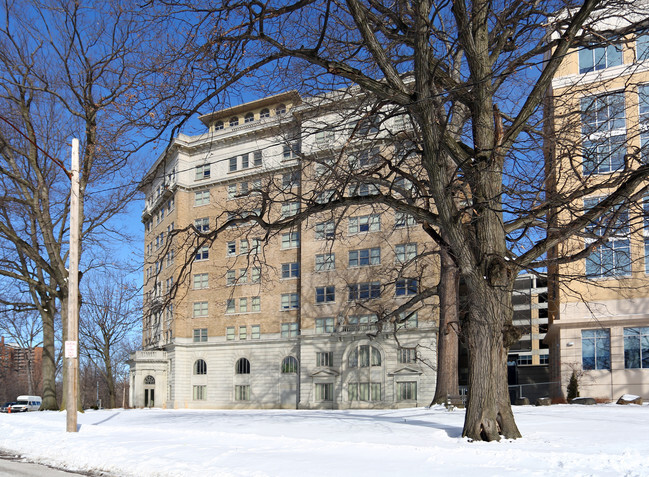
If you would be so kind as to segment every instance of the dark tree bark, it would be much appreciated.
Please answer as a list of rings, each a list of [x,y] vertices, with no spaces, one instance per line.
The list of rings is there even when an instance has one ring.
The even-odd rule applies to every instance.
[[[437,354],[436,389],[432,404],[444,404],[449,395],[457,395],[459,390],[458,365],[460,325],[459,314],[459,271],[452,258],[442,246],[440,250],[440,277],[438,289],[440,312],[437,346]]]

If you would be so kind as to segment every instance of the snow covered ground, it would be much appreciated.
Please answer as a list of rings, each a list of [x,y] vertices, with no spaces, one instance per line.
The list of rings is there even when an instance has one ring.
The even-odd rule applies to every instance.
[[[518,440],[489,443],[471,443],[460,437],[464,414],[462,410],[448,412],[443,407],[364,411],[150,410],[116,410],[90,411],[79,415],[80,431],[76,433],[65,433],[65,412],[32,412],[24,414],[0,414],[0,449],[21,454],[30,460],[72,470],[102,471],[121,476],[392,476],[470,475],[493,476],[649,476],[649,406],[622,406],[610,404],[593,406],[559,405],[548,407],[515,407],[516,420],[524,437]]]

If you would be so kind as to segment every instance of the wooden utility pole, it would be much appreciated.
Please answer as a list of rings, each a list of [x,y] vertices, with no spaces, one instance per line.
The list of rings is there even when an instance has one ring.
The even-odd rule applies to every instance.
[[[66,432],[77,432],[77,410],[78,376],[79,363],[78,358],[78,334],[79,312],[79,251],[80,247],[79,240],[80,201],[79,170],[79,140],[75,138],[72,141],[71,166],[70,228],[68,288],[68,326],[65,347],[65,365],[67,369],[67,380],[65,384],[66,406]]]

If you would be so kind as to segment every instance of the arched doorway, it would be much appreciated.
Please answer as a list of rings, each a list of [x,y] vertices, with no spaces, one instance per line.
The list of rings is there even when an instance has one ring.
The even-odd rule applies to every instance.
[[[153,407],[155,404],[155,379],[152,375],[147,375],[144,379],[144,407]]]

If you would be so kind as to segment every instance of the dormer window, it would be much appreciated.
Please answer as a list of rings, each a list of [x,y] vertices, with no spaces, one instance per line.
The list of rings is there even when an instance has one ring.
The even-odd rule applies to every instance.
[[[276,115],[280,115],[286,113],[286,106],[285,104],[281,104],[277,106],[275,111]]]
[[[271,117],[270,116],[270,112],[268,108],[265,108],[260,111],[260,119],[265,118]]]
[[[250,112],[245,115],[244,120],[245,123],[249,123],[254,121],[254,114]]]
[[[224,125],[223,121],[217,121],[214,126],[215,131],[216,130],[220,130],[224,129]]]
[[[237,117],[232,117],[229,122],[229,126],[232,127],[239,125],[239,118]]]

